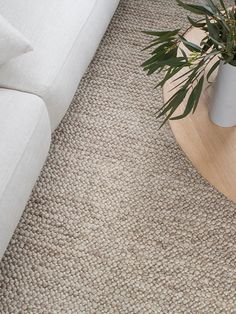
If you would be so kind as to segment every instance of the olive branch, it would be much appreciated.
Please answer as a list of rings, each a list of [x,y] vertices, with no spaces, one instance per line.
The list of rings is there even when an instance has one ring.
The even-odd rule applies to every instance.
[[[195,20],[188,16],[187,17],[191,26],[183,32],[179,29],[163,31],[145,31],[144,33],[155,38],[142,50],[151,50],[149,59],[142,64],[143,69],[149,74],[164,72],[164,77],[155,87],[163,87],[166,82],[171,79],[177,82],[174,88],[179,88],[173,95],[159,110],[157,114],[158,118],[165,116],[162,126],[168,119],[173,120],[181,119],[185,117],[189,114],[195,112],[202,92],[205,79],[209,80],[214,71],[217,69],[221,61],[236,66],[236,0],[231,8],[227,8],[223,0],[217,4],[212,0],[206,0],[208,4],[202,5],[197,5],[176,0],[178,5],[200,17],[201,18]],[[190,41],[186,38],[186,34],[191,27],[198,28],[205,32],[205,36],[198,45]],[[185,108],[182,114],[178,115],[173,115],[184,99],[187,99]],[[181,69],[187,69],[185,73],[181,75]],[[181,47],[181,46],[187,48],[189,55]],[[209,71],[206,71],[207,66],[210,66]],[[179,55],[178,51],[182,52]]]

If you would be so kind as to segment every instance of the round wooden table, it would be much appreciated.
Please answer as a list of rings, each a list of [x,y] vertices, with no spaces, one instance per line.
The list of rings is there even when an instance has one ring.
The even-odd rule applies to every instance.
[[[236,127],[226,128],[220,127],[212,123],[208,115],[208,108],[211,102],[212,86],[206,86],[205,84],[204,92],[202,93],[198,107],[194,114],[190,114],[185,118],[181,120],[170,121],[170,126],[177,141],[189,159],[202,176],[207,180],[221,192],[230,199],[236,202]],[[197,29],[191,29],[188,33],[186,37],[190,40],[196,43],[199,43],[205,33]],[[164,101],[167,101],[173,94],[176,90],[170,91],[174,86],[172,82],[169,82],[165,84],[163,91]],[[183,102],[176,112],[176,114],[182,113],[187,102]]]

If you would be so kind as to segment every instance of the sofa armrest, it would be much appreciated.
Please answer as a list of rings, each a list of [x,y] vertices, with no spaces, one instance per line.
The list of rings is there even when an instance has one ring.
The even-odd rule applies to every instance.
[[[50,124],[46,107],[42,99],[34,95],[13,90],[5,89],[0,89],[0,258],[1,258],[10,240],[24,209],[32,189],[44,163],[49,149],[51,132],[50,128]]]

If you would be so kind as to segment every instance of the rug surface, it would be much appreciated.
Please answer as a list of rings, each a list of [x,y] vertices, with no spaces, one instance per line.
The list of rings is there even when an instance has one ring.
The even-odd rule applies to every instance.
[[[147,57],[141,50],[148,40],[140,31],[150,29],[163,29],[183,26],[185,22],[183,11],[176,6],[174,0],[122,0],[120,5],[90,67],[77,92],[66,116],[54,135],[48,159],[6,253],[0,264],[0,314],[69,313],[116,313],[139,314],[160,313],[169,314],[236,313],[236,206],[229,201],[201,178],[188,161],[176,143],[168,125],[158,131],[159,122],[155,117],[155,112],[162,103],[161,92],[152,90],[157,77],[147,78],[138,65]]]

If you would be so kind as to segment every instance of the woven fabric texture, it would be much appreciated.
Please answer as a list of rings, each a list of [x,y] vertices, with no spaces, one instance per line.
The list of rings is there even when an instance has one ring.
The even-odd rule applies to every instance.
[[[97,314],[103,313],[178,314],[199,314],[236,313],[236,206],[228,200],[202,179],[185,157],[176,143],[168,125],[158,131],[159,122],[155,117],[155,113],[162,103],[161,91],[152,90],[157,77],[147,78],[138,65],[147,57],[141,50],[148,40],[141,30],[181,27],[186,23],[182,10],[177,7],[174,0],[122,0],[99,49],[75,96],[69,111],[53,136],[53,141],[48,159],[6,253],[0,264],[0,314],[76,313]]]

